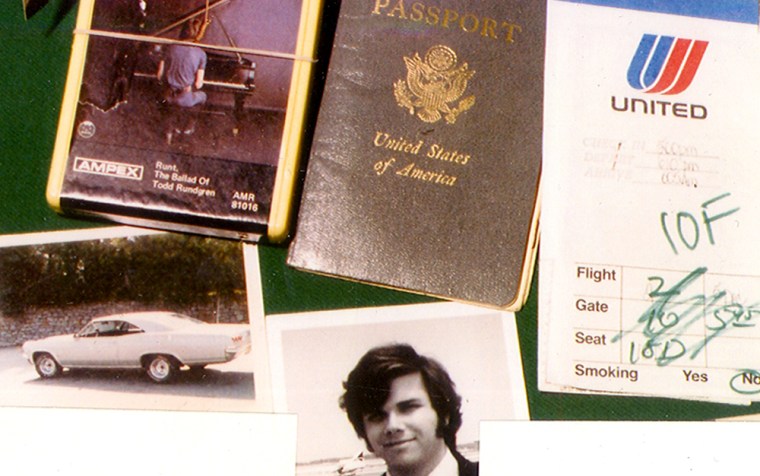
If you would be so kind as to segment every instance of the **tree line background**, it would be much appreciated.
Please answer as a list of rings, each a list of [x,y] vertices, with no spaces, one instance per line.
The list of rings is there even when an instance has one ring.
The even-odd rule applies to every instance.
[[[22,315],[28,309],[44,307],[58,307],[131,301],[163,308],[203,306],[234,301],[245,303],[246,299],[242,245],[237,242],[177,234],[159,234],[155,235],[0,248],[0,314],[7,318]]]

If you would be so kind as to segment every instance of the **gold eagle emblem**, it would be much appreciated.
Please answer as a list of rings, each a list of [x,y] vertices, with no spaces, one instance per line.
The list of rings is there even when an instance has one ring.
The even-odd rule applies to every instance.
[[[430,48],[426,53],[423,61],[418,52],[411,57],[403,57],[407,67],[406,80],[400,79],[394,83],[394,94],[398,105],[425,122],[434,123],[443,118],[450,124],[455,123],[459,114],[471,108],[475,102],[475,95],[459,100],[467,88],[468,82],[475,74],[475,70],[470,70],[467,63],[457,65],[457,54],[450,48],[443,45],[438,45]],[[451,104],[459,101],[456,105]]]

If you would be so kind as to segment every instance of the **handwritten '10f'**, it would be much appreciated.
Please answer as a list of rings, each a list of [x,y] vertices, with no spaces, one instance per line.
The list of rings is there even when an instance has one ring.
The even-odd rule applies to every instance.
[[[666,212],[661,213],[660,222],[662,230],[671,249],[675,254],[679,254],[677,242],[691,251],[697,248],[700,242],[702,228],[706,233],[710,244],[715,245],[715,235],[713,227],[713,223],[734,214],[741,209],[737,207],[715,213],[709,210],[711,206],[730,196],[730,193],[725,193],[702,203],[700,212],[694,214],[687,211],[680,211],[673,218]]]

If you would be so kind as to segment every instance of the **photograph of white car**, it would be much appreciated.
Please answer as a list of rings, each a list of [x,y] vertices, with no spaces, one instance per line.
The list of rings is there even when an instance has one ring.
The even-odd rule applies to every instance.
[[[191,411],[271,411],[271,392],[257,247],[236,241],[124,227],[102,228],[36,233],[0,237],[0,406]]]
[[[138,312],[94,318],[77,333],[50,337],[25,342],[22,347],[25,358],[33,365],[41,378],[51,378],[60,376],[64,369],[89,368],[127,368],[144,369],[148,377],[156,383],[165,383],[173,380],[184,365],[191,371],[201,371],[206,365],[228,362],[241,355],[249,353],[251,349],[250,326],[242,324],[217,324],[209,323],[181,314],[169,312]]]

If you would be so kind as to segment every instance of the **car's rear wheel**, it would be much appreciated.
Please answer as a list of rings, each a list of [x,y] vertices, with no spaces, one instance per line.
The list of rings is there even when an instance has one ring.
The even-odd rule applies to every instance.
[[[179,367],[173,358],[169,356],[160,354],[158,355],[150,356],[147,360],[145,368],[147,374],[150,379],[157,383],[165,383],[171,380],[176,374]]]
[[[62,373],[62,368],[54,358],[49,353],[40,353],[34,357],[35,369],[40,377],[45,378],[53,378],[58,376]]]

